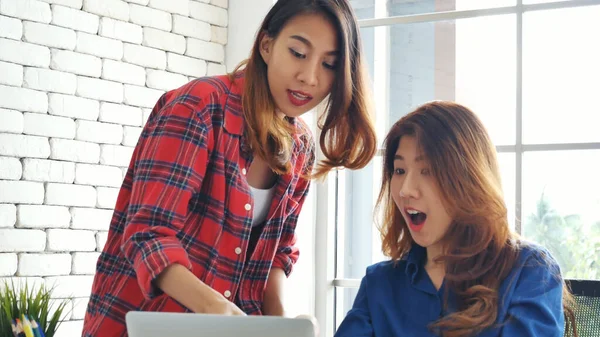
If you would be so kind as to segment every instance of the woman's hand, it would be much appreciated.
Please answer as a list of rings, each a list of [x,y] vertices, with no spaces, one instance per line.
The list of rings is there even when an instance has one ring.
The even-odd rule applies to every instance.
[[[182,304],[195,313],[217,314],[224,315],[246,315],[243,311],[216,291],[197,278],[193,273],[183,266],[178,264],[170,266],[156,279],[156,285],[168,295]]]
[[[206,307],[203,313],[208,314],[213,314],[231,316],[239,315],[242,316],[246,316],[246,314],[237,306],[235,304],[224,298],[217,298],[210,302]]]

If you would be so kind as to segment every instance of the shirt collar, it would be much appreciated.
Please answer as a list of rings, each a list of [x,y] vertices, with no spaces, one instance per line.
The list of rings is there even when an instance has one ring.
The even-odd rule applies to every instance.
[[[424,264],[424,261],[426,257],[426,249],[414,243],[413,243],[407,257],[406,269],[405,270],[406,274],[410,279],[412,284],[414,284],[417,278],[419,271]]]
[[[228,86],[228,95],[225,95],[223,124],[226,131],[232,134],[238,135],[242,135],[244,128],[244,120],[242,102],[242,94],[244,87],[244,72],[242,71],[234,75],[233,79]]]

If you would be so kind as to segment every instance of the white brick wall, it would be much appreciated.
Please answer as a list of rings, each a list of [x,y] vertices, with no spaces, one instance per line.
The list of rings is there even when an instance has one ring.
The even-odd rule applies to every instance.
[[[113,212],[109,210],[105,210],[92,208],[71,208],[71,213],[72,221],[71,228],[74,229],[95,230],[98,231],[108,231]]]
[[[185,15],[189,15],[190,7],[190,3],[194,1],[186,0],[149,0],[149,6],[158,9],[171,13]]]
[[[50,65],[50,51],[48,47],[23,42],[0,38],[0,61],[5,61],[30,66],[46,68]]]
[[[49,23],[51,20],[51,13],[49,4],[34,0],[3,0],[0,4],[0,14],[25,20],[34,21],[44,23]]]
[[[16,40],[20,40],[22,35],[22,24],[20,20],[0,15],[0,37],[3,37]]]
[[[151,27],[166,31],[171,31],[172,25],[172,17],[169,13],[159,10],[144,6],[134,4],[130,4],[130,18],[131,22],[140,25],[140,26]]]
[[[19,254],[19,262],[17,274],[19,276],[44,276],[65,275],[69,275],[71,271],[71,255],[63,253],[61,254]]]
[[[183,56],[173,53],[167,53],[167,70],[173,72],[195,77],[201,77],[206,75],[207,65],[206,61],[199,59]]]
[[[0,73],[3,76],[0,76],[0,84],[3,84],[11,86],[15,86],[17,87],[22,86],[23,82],[23,67],[19,65],[11,63],[3,62],[0,61]]]
[[[75,33],[73,30],[46,24],[42,24],[34,22],[23,22],[24,40],[27,42],[45,46],[63,49],[73,50],[75,46]]]
[[[72,260],[72,274],[82,274],[84,275],[89,274],[94,274],[97,261],[100,253],[88,252],[79,252],[73,253]],[[75,310],[79,312],[74,312],[74,316],[82,319],[86,309],[83,309],[83,315],[77,310]],[[87,305],[87,301],[84,301],[86,305]]]
[[[46,113],[48,104],[47,103],[47,95],[46,93],[29,89],[0,85],[0,97],[3,97],[0,101],[0,108],[2,107],[10,109],[42,113]],[[12,99],[4,99],[6,97],[10,97]]]
[[[117,166],[121,167],[126,168],[128,167],[133,153],[134,148],[127,146],[101,145],[101,152],[100,163],[104,165],[108,165]],[[17,177],[16,166],[14,176]]]
[[[4,133],[0,133],[0,155],[20,157],[43,158],[48,158],[50,154],[50,146],[47,138],[41,137],[20,135]]]
[[[0,281],[6,279],[33,286],[56,284],[55,296],[72,297],[72,311],[61,326],[58,337],[80,336],[96,262],[105,244],[119,190],[144,124],[156,102],[164,92],[178,87],[197,77],[224,72],[224,46],[227,42],[227,0],[0,0]]]
[[[119,191],[119,189],[117,188],[101,187],[97,187],[97,202],[96,207],[103,209],[111,209],[115,206]]]
[[[18,229],[0,229],[0,252],[37,252],[44,251],[46,244],[46,233],[42,230]]]
[[[17,180],[21,179],[22,173],[22,167],[21,163],[17,158],[7,157],[0,157],[0,179],[11,180]]]
[[[70,184],[48,183],[46,186],[45,204],[50,205],[72,206],[89,207],[93,207],[96,202],[96,192],[95,188],[91,186],[87,186]]]
[[[42,91],[59,93],[70,94],[75,94],[77,85],[76,78],[74,74],[67,73],[53,70],[36,68],[26,67],[25,66],[23,86],[32,89]]]
[[[52,19],[51,24],[58,26],[72,29],[93,34],[97,33],[99,26],[99,16],[82,11],[67,7],[58,5],[52,5]]]
[[[211,37],[211,25],[205,22],[189,18],[185,16],[177,15],[173,15],[173,33],[179,34],[187,37],[191,37],[203,40],[209,41]]]
[[[51,4],[56,4],[73,8],[77,9],[81,9],[82,7],[83,0],[40,0]]]
[[[204,41],[191,38],[187,38],[187,48],[185,54],[196,58],[200,58],[209,61],[223,63],[225,58],[223,45],[217,43]]]
[[[75,162],[94,163],[99,162],[100,152],[100,148],[98,144],[87,142],[70,140],[60,139],[50,139],[50,159],[63,160]]]
[[[122,172],[118,167],[101,165],[81,164],[76,164],[75,179],[76,184],[97,186],[120,187],[122,180]]]
[[[185,38],[182,36],[166,32],[153,28],[145,27],[143,31],[144,33],[144,37],[142,43],[145,46],[167,51],[175,52],[181,54],[183,54],[186,48]]]
[[[96,248],[95,234],[93,231],[68,229],[47,229],[47,235],[48,241],[47,246],[47,250],[56,252],[73,251],[94,251]]]
[[[52,56],[50,66],[51,69],[59,70],[79,75],[95,77],[100,77],[102,64],[100,59],[90,55],[62,50],[52,50]]]
[[[142,40],[142,28],[141,26],[112,19],[111,18],[103,17],[100,22],[99,35],[106,37],[115,39],[136,44],[140,44]]]
[[[0,228],[12,227],[15,225],[16,219],[16,215],[17,209],[15,205],[9,204],[0,204]]]
[[[157,90],[138,86],[129,85],[125,85],[124,96],[124,102],[129,105],[150,108],[154,106],[156,102],[164,92],[164,91]]]
[[[194,1],[190,1],[190,17],[215,25],[225,27],[228,25],[228,14],[226,9],[211,5]]]
[[[120,41],[82,32],[77,32],[77,44],[75,51],[82,53],[104,58],[119,60],[123,57],[123,42]]]
[[[77,132],[76,139],[79,140],[97,143],[118,144],[121,142],[122,131],[123,132],[122,126],[115,124],[79,120],[77,122]]]
[[[103,122],[112,123],[135,126],[142,126],[142,112],[141,108],[134,107],[128,106],[105,102],[100,104],[100,110],[99,121]]]
[[[166,53],[165,51],[132,44],[124,43],[124,52],[123,61],[134,64],[142,66],[148,68],[163,69],[164,70],[166,66]]]
[[[73,139],[75,135],[75,123],[72,119],[64,117],[60,117],[43,114],[29,113],[24,113],[24,133],[31,135],[51,137]]]
[[[188,82],[188,78],[186,76],[163,71],[159,70],[154,70],[148,69],[147,74],[146,83],[148,87],[167,91],[181,86]]]
[[[17,111],[12,110],[0,109],[0,133],[4,132],[11,133],[22,133],[23,129],[23,114]]]
[[[59,206],[37,205],[19,205],[17,209],[16,228],[32,228],[36,229],[51,228],[68,228],[71,220],[71,216],[67,207]]]
[[[227,30],[227,28],[223,27],[216,26],[212,26],[211,29],[212,29],[211,34],[211,41],[214,42],[224,45],[227,44],[228,35]]]
[[[131,127],[129,127],[125,126],[124,128],[123,139],[122,144],[126,146],[134,146],[136,145],[142,130],[141,128]]]
[[[49,114],[68,117],[76,119],[97,120],[99,113],[99,102],[97,101],[74,96],[55,94],[49,94],[49,105],[48,110]]]
[[[41,159],[25,158],[23,161],[23,179],[34,181],[50,182],[69,183],[73,183],[75,175],[75,163],[63,161],[45,160]]]
[[[15,274],[17,270],[18,266],[18,258],[17,254],[11,253],[0,253],[0,276],[10,276]]]
[[[78,79],[78,85],[76,94],[82,97],[88,98],[96,100],[120,103],[123,101],[123,84],[118,82],[79,76]]]
[[[123,1],[119,0],[83,0],[83,10],[90,13],[123,21],[129,21],[129,7],[127,3]]]

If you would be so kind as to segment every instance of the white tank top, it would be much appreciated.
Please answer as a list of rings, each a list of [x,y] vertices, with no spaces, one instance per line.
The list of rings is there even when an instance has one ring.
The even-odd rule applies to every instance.
[[[260,189],[250,186],[251,191],[254,201],[253,215],[252,226],[256,226],[260,224],[266,220],[272,201],[275,190],[276,183],[274,186],[268,189]]]

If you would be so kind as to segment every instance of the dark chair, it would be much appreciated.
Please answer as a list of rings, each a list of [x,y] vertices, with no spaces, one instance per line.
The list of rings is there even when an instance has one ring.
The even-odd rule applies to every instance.
[[[576,305],[574,309],[578,335],[581,337],[600,337],[600,280],[566,280],[567,285],[571,290],[575,298]],[[574,335],[569,331],[565,331],[565,337],[571,337]]]

